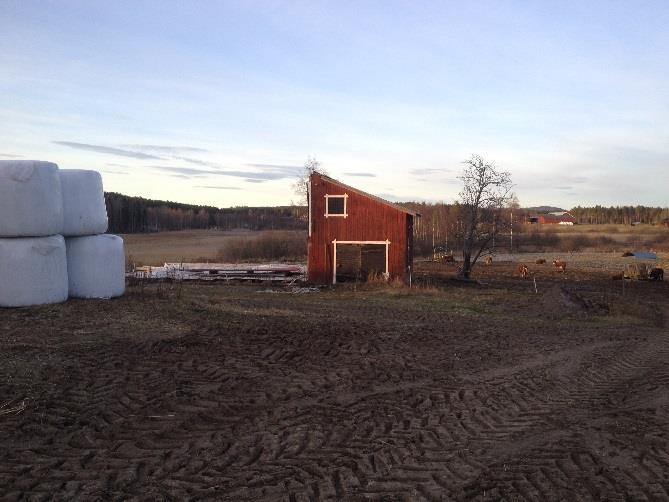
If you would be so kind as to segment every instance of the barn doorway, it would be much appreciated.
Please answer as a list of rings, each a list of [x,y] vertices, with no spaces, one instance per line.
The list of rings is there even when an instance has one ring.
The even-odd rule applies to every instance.
[[[333,283],[342,282],[365,281],[372,276],[381,276],[388,277],[388,241],[363,242],[345,241],[334,241],[334,256]]]

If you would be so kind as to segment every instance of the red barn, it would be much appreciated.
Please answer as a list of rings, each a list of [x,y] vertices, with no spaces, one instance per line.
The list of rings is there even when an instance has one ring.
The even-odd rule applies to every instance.
[[[553,212],[551,213],[542,214],[535,216],[529,216],[529,223],[548,224],[573,225],[576,223],[576,218],[568,212]]]
[[[365,280],[371,275],[408,280],[411,274],[413,259],[413,232],[414,218],[421,216],[415,212],[349,186],[319,173],[312,173],[309,182],[308,278],[311,282],[323,284],[352,280]]]

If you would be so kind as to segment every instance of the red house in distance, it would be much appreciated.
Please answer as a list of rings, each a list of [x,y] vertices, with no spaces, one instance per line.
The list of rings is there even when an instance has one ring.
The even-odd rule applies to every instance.
[[[309,204],[308,273],[309,282],[321,284],[358,280],[364,281],[372,275],[405,280],[410,280],[413,262],[413,232],[414,218],[421,216],[415,212],[339,182],[327,176],[314,172],[310,177],[308,190]]]
[[[568,225],[572,225],[576,224],[576,218],[568,212],[564,211],[554,212],[536,215],[537,216],[531,216],[528,218],[528,222],[534,224],[551,224]]]

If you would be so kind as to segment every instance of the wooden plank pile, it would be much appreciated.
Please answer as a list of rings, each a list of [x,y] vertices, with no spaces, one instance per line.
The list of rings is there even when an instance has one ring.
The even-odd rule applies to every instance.
[[[131,278],[147,280],[226,281],[250,282],[290,283],[304,280],[306,275],[306,267],[301,264],[231,264],[209,263],[166,263],[160,267],[153,267],[149,266],[137,267],[131,272],[126,275]]]

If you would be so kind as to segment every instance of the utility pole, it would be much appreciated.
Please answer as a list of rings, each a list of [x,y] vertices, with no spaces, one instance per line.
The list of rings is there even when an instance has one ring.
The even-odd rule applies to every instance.
[[[434,212],[432,215],[432,259],[434,260],[437,255],[437,248],[435,247],[434,236],[434,228],[435,224],[434,217]]]
[[[496,223],[493,223],[493,227],[492,244],[492,250],[494,254],[495,246],[496,228]]]
[[[513,213],[511,210],[510,215],[510,242],[511,252],[513,255]]]

